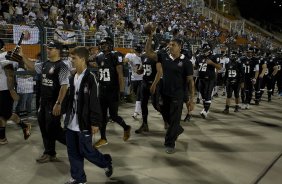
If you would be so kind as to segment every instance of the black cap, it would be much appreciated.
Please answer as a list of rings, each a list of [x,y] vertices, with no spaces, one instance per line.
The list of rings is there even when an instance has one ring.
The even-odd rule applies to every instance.
[[[138,44],[134,46],[134,50],[139,53],[143,52],[142,51],[142,46],[139,44]]]
[[[49,44],[44,45],[48,48],[55,48],[61,50],[62,48],[62,44],[57,42],[51,41],[49,42],[47,43]]]

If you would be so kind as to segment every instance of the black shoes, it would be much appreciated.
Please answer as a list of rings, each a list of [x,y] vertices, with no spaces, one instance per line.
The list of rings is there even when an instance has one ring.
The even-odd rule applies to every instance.
[[[224,114],[229,114],[229,109],[225,108],[223,111]]]
[[[237,105],[236,104],[234,112],[239,112],[239,108],[241,108]]]
[[[109,165],[106,169],[105,167],[105,174],[107,177],[111,177],[113,173],[112,160],[111,156],[109,154],[105,154],[104,156],[107,161],[109,161]]]
[[[35,162],[40,163],[55,162],[59,162],[60,161],[56,156],[52,156],[45,154],[44,154],[35,160],[37,161]]]
[[[142,133],[143,132],[149,132],[148,124],[142,123],[142,124],[139,129],[135,130],[135,133],[138,134]]]
[[[186,122],[186,121],[190,121],[192,117],[192,115],[191,114],[187,114],[183,121]]]

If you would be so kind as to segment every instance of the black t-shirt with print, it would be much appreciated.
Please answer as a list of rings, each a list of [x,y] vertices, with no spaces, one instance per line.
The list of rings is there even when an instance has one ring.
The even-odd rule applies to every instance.
[[[187,76],[192,76],[193,74],[193,66],[191,61],[186,57],[182,54],[181,57],[177,58],[174,61],[172,58],[167,52],[159,52],[158,55],[158,62],[160,62],[162,66],[163,72],[163,94],[177,99],[183,99],[184,95],[185,87],[187,84]]]

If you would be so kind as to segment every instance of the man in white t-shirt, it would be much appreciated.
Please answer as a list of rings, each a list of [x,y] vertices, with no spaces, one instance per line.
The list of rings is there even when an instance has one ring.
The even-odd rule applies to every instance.
[[[141,57],[140,56],[142,52],[142,48],[141,45],[136,45],[132,52],[125,55],[124,62],[128,62],[130,66],[132,71],[131,78],[131,82],[132,90],[136,96],[136,102],[134,114],[132,116],[135,120],[140,113],[141,115],[141,97],[140,90],[141,82],[143,78],[142,65]]]
[[[4,47],[4,43],[0,38],[0,145],[3,145],[8,143],[5,132],[6,132],[6,124],[7,120],[10,120],[16,123],[21,126],[22,129],[24,134],[24,139],[26,140],[29,138],[30,134],[31,125],[27,123],[23,123],[17,114],[12,113],[13,107],[13,102],[18,99],[16,98],[19,96],[15,93],[14,84],[14,62],[7,60],[6,60],[5,56],[7,55],[7,51],[6,53]]]

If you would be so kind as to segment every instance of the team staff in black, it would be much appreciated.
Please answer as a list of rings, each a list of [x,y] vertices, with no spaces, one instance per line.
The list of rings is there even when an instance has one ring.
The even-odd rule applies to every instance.
[[[242,63],[239,61],[237,61],[238,57],[237,58],[237,53],[232,53],[230,56],[230,61],[225,66],[225,71],[224,82],[226,85],[227,98],[226,99],[226,105],[224,110],[223,113],[228,114],[229,112],[230,103],[232,95],[233,91],[234,93],[235,99],[235,103],[236,103],[234,112],[238,112],[239,110],[239,94],[240,88],[243,88],[244,82],[244,69]]]
[[[57,161],[56,153],[55,148],[55,143],[57,139],[61,144],[66,144],[65,132],[61,126],[60,120],[61,118],[62,110],[61,106],[67,91],[69,83],[69,72],[68,68],[60,58],[60,54],[62,46],[60,43],[54,42],[49,42],[47,45],[47,52],[48,60],[45,62],[37,62],[35,63],[27,58],[23,54],[21,50],[20,54],[23,56],[23,60],[28,69],[33,70],[35,69],[38,74],[42,74],[41,88],[40,101],[40,106],[38,112],[38,121],[43,140],[44,148],[45,149],[42,156],[35,160],[39,163],[44,163],[52,161]]]
[[[100,146],[108,144],[106,136],[106,128],[108,120],[108,108],[109,110],[110,118],[115,122],[122,126],[124,130],[123,140],[125,141],[129,140],[131,127],[126,124],[122,117],[118,116],[118,110],[120,94],[123,97],[124,89],[123,66],[122,68],[123,61],[122,57],[117,53],[113,51],[113,42],[108,36],[101,41],[101,52],[97,55],[96,60],[95,58],[99,71],[99,95],[102,111],[103,118],[101,128],[100,126],[101,139],[96,142],[95,145],[96,148],[100,147]]]
[[[198,81],[199,79],[199,90],[202,97],[203,105],[204,107],[200,114],[204,119],[207,118],[207,117],[211,103],[212,92],[214,87],[215,87],[216,77],[215,69],[219,71],[222,67],[219,63],[219,57],[216,57],[218,56],[212,54],[212,52],[211,48],[208,44],[204,44],[202,48],[202,52],[203,54],[196,58],[196,68],[198,68],[199,74]]]
[[[71,179],[65,184],[85,183],[87,179],[84,169],[84,158],[101,168],[105,168],[106,170],[105,174],[109,177],[112,175],[113,169],[112,170],[111,156],[107,154],[103,154],[96,149],[92,147],[92,135],[98,132],[100,124],[102,120],[102,114],[98,94],[98,83],[94,74],[87,68],[88,64],[89,52],[86,47],[77,47],[72,50],[71,55],[73,65],[76,70],[76,74],[70,78],[70,94],[68,98],[65,122],[67,128],[66,133],[67,148],[70,165]]]
[[[189,106],[192,111],[194,104],[193,100],[194,94],[193,66],[189,59],[185,55],[181,54],[182,45],[182,41],[177,38],[173,38],[170,42],[168,47],[170,51],[155,53],[152,49],[152,43],[153,31],[148,36],[145,50],[146,54],[149,58],[154,60],[161,64],[163,72],[162,84],[163,108],[163,116],[165,115],[168,122],[169,126],[166,133],[164,146],[166,147],[166,153],[170,154],[175,152],[175,142],[180,134],[185,130],[181,127],[180,123],[183,105],[185,86],[188,85],[189,101]]]

